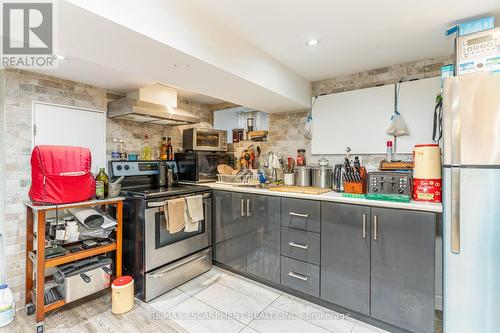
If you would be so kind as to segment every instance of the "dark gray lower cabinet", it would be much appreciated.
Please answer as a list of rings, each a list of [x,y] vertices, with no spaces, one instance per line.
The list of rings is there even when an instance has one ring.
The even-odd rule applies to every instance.
[[[431,213],[379,208],[372,208],[371,275],[371,316],[382,321],[401,327],[413,332],[434,332],[435,300],[434,302],[435,278],[434,274],[435,246],[435,229],[436,215]]]
[[[316,297],[319,297],[320,281],[320,271],[319,266],[290,258],[282,256],[281,259],[281,284],[285,286]]]
[[[214,252],[214,260],[240,271],[246,271],[247,261],[246,255],[247,251],[246,246],[246,242],[248,231],[248,224],[246,223],[245,198],[244,194],[235,192],[219,191],[213,191],[213,216],[214,238],[213,250]]]
[[[281,228],[280,224],[281,198],[272,196],[254,195],[246,195],[244,200],[248,200],[248,218],[246,222],[249,230],[247,238],[246,249],[247,265],[246,270],[247,272],[276,283],[280,283],[280,238]]]
[[[270,281],[280,283],[280,233],[281,197],[254,195],[225,191],[213,191],[214,213],[213,223],[214,227],[214,260],[242,272],[246,272]]]
[[[432,213],[327,202],[320,202],[226,191],[213,191],[214,260],[235,269],[302,292],[415,333],[433,333],[435,313],[435,244],[436,214]]]
[[[321,208],[322,213],[321,238],[321,298],[331,302],[364,314],[369,315],[370,305],[370,207],[333,203],[327,203],[323,202]]]

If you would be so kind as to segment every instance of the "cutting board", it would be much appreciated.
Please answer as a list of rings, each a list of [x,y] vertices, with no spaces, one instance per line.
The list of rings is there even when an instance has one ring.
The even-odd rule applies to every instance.
[[[306,194],[321,194],[325,193],[330,192],[333,190],[331,189],[325,189],[314,187],[291,186],[289,186],[283,185],[285,186],[278,186],[270,188],[268,189],[271,191],[284,192],[288,192]]]

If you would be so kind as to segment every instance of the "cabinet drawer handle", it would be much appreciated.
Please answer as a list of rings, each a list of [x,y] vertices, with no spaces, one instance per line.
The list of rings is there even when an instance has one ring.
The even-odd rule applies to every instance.
[[[363,214],[362,225],[362,235],[363,239],[366,239],[367,235],[367,215],[365,214]]]
[[[288,274],[289,276],[306,282],[307,281],[309,280],[309,276],[307,276],[297,273],[290,271]]]
[[[310,217],[309,216],[309,214],[304,214],[292,212],[289,212],[289,215],[292,216],[306,218]]]
[[[308,250],[310,246],[311,245],[304,245],[296,243],[292,241],[292,242],[287,243],[290,245],[288,246],[290,246],[298,248],[305,250]]]
[[[373,223],[374,229],[374,233],[373,240],[376,241],[377,241],[378,237],[378,215],[377,217],[375,214]]]
[[[309,276],[308,276],[293,272],[288,272],[288,276],[290,276],[296,279],[304,281],[308,281],[309,280]]]
[[[240,210],[241,208],[241,217],[244,217],[245,216],[244,203],[244,199],[241,199]]]

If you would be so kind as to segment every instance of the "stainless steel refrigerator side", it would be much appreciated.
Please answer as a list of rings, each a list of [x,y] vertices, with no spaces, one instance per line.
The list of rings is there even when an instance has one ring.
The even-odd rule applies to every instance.
[[[491,73],[479,73],[460,77],[460,164],[470,166],[500,166],[500,75]]]
[[[457,122],[459,114],[460,92],[460,80],[456,77],[445,78],[443,90],[443,121],[442,125],[443,131],[443,166],[449,166],[456,163],[452,162],[452,156],[455,160],[456,153],[456,149],[459,148],[459,143],[453,143],[459,133],[459,127],[457,130],[456,123],[454,126],[453,121]],[[455,148],[455,151],[451,150]]]
[[[443,175],[443,217],[444,227],[443,231],[444,277],[444,333],[460,333],[479,332],[490,333],[497,332],[500,327],[500,191],[500,168],[487,169],[481,168],[461,168],[460,173],[460,211],[461,225],[460,252],[456,254],[452,252],[451,217],[451,199],[453,188],[451,184],[451,168],[445,167]]]
[[[444,165],[456,165],[480,166],[500,165],[500,75],[489,73],[476,73],[458,77],[446,78],[444,86],[443,113],[443,140],[444,150],[443,155]]]

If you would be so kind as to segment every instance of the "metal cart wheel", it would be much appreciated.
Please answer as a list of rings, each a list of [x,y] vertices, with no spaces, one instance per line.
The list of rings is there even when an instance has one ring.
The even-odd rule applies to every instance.
[[[35,307],[33,303],[29,303],[25,305],[25,311],[28,316],[30,316],[34,314],[35,312]]]

